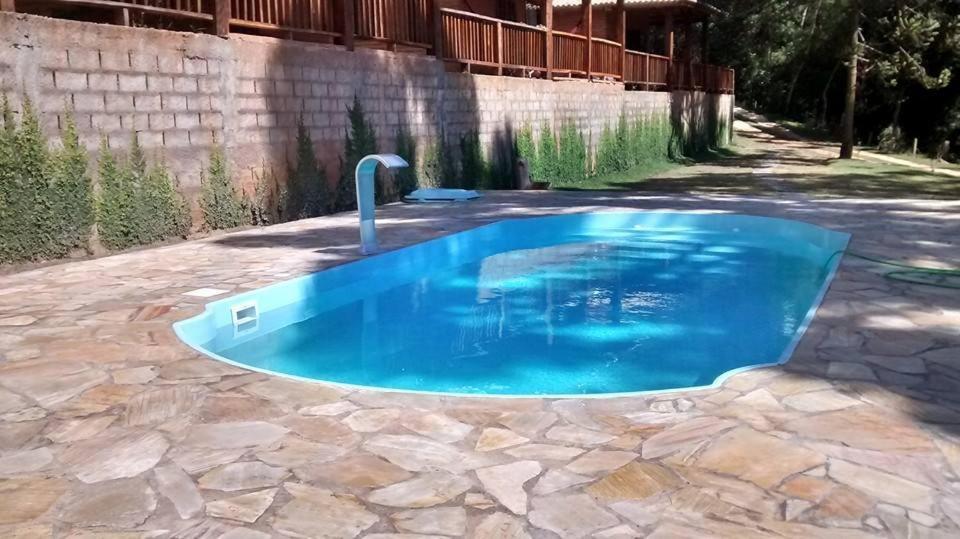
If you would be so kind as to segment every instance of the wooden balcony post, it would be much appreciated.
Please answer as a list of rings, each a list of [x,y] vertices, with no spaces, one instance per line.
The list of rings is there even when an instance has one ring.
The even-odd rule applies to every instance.
[[[349,51],[353,51],[355,47],[355,0],[336,0],[336,6],[341,18],[339,22],[343,45]]]
[[[667,82],[667,86],[668,90],[673,89],[674,81],[674,52],[675,40],[673,14],[669,12],[665,15],[664,32],[664,55],[668,57]]]
[[[542,0],[543,23],[546,28],[545,61],[546,71],[546,75],[547,80],[553,80],[553,75],[554,56],[553,51],[554,46],[553,29],[553,0]]]
[[[624,0],[617,0],[616,10],[617,39],[620,43],[620,48],[619,63],[621,80],[625,82],[626,50],[626,11],[624,5]]]
[[[0,0],[0,11],[5,11],[14,12],[16,11],[15,0]]]
[[[644,68],[643,79],[646,83],[644,86],[645,90],[650,91],[650,86],[649,82],[651,81],[650,68],[650,61],[651,57],[648,53],[644,55],[644,60],[645,64]]]
[[[215,0],[214,7],[214,32],[219,37],[227,37],[229,33],[231,14],[231,5],[230,0]]]
[[[444,38],[443,33],[443,22],[440,1],[438,0],[433,0],[432,5],[433,29],[433,38],[434,56],[438,59],[442,60],[444,56],[443,43]]]
[[[582,16],[581,21],[585,28],[585,34],[587,39],[586,43],[585,64],[586,77],[589,81],[592,75],[593,23],[593,19],[592,0],[581,0]]]
[[[496,27],[496,47],[497,75],[503,75],[503,61],[504,57],[503,52],[503,26],[501,22],[497,20]]]

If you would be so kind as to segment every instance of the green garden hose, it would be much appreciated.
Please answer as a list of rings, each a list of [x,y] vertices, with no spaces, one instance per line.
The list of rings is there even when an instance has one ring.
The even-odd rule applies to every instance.
[[[908,265],[888,260],[881,259],[853,252],[846,252],[847,255],[878,264],[898,268],[902,268],[883,273],[884,277],[889,279],[908,283],[952,289],[960,289],[960,269],[947,269],[927,268]]]

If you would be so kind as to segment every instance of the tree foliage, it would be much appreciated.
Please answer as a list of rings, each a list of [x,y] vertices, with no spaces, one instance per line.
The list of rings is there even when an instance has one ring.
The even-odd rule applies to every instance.
[[[731,65],[738,70],[737,100],[743,105],[764,112],[778,114],[837,132],[843,111],[844,73],[850,46],[849,12],[854,0],[713,0],[713,4],[729,13],[719,19],[711,37],[712,62]],[[960,67],[960,2],[937,0],[872,0],[860,2],[860,74],[856,114],[858,142],[876,142],[884,130],[897,137],[919,138],[922,145],[932,150],[946,140],[959,142],[960,128],[955,120],[960,114],[960,79],[954,75]]]

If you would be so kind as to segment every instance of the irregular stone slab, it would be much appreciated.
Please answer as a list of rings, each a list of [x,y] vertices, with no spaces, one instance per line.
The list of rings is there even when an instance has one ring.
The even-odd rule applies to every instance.
[[[868,362],[886,369],[900,373],[907,374],[926,374],[927,370],[924,362],[921,358],[913,356],[903,356],[899,357],[887,356],[877,356],[863,355],[862,358]]]
[[[367,497],[368,502],[391,507],[418,508],[430,507],[444,503],[456,497],[471,488],[472,484],[466,477],[444,472],[433,472],[424,474],[409,480],[372,491]]]
[[[251,422],[234,422],[211,424],[195,424],[190,427],[183,445],[205,447],[215,449],[232,449],[246,447],[268,446],[278,441],[288,430],[282,426],[260,421]]]
[[[306,406],[314,406],[339,401],[344,394],[343,390],[336,388],[319,384],[303,382],[276,377],[272,377],[264,381],[243,386],[243,390],[252,395],[260,397],[276,404],[286,411],[291,412]]]
[[[185,472],[192,475],[205,472],[222,464],[233,462],[241,458],[248,450],[244,448],[236,449],[223,449],[219,450],[209,449],[193,449],[178,447],[170,451],[169,458],[179,465]]]
[[[549,439],[579,445],[586,445],[586,446],[603,444],[617,438],[613,435],[588,429],[575,425],[565,425],[563,426],[556,426],[547,431],[545,436]]]
[[[765,411],[782,411],[783,408],[774,396],[767,389],[761,388],[752,391],[741,397],[734,399],[733,402],[741,405],[748,406],[756,410]]]
[[[82,363],[65,361],[41,360],[30,360],[10,363],[0,367],[0,385],[34,400],[42,407],[49,408],[66,401],[82,393],[88,389],[106,382],[110,378],[107,374],[99,370],[89,368]]]
[[[806,442],[806,446],[825,455],[830,458],[837,459],[877,469],[895,471],[898,475],[908,478],[913,481],[937,488],[944,488],[946,484],[946,477],[934,454],[918,452],[914,454],[907,454],[891,451],[879,451],[854,448],[832,443],[820,442]]]
[[[37,421],[5,424],[0,422],[0,450],[6,451],[11,450],[15,450],[27,447],[29,440],[38,434],[44,428],[46,421]]]
[[[693,484],[698,492],[702,491],[714,493],[717,499],[727,504],[772,518],[776,518],[779,514],[780,500],[769,495],[767,491],[758,487],[753,483],[719,475],[696,468],[684,468],[678,471],[688,481]]]
[[[46,409],[39,407],[31,407],[25,409],[0,415],[0,422],[14,423],[17,422],[33,421],[45,418],[48,414]]]
[[[358,408],[354,403],[345,400],[327,404],[303,407],[297,412],[301,415],[308,416],[337,416],[357,410]]]
[[[290,416],[282,420],[282,424],[305,439],[317,442],[348,447],[357,445],[361,439],[358,435],[335,419],[327,417],[314,417]]]
[[[404,533],[374,533],[364,535],[364,539],[446,539],[445,536]]]
[[[207,504],[206,512],[210,517],[227,519],[249,523],[255,523],[273,503],[278,488],[271,488],[237,496],[213,501]]]
[[[710,446],[696,459],[697,466],[714,471],[739,477],[766,488],[770,488],[778,484],[786,477],[825,463],[827,459],[823,455],[790,442],[754,430],[748,427],[741,427],[724,435]]]
[[[230,491],[246,490],[279,485],[282,480],[289,476],[289,472],[285,468],[273,467],[258,461],[252,462],[239,462],[223,465],[207,473],[199,479],[199,488],[211,490]]]
[[[593,532],[619,525],[618,519],[595,503],[591,497],[585,494],[575,494],[571,495],[556,495],[545,497],[533,498],[533,508],[528,517],[529,522],[539,528],[546,529],[566,538],[576,538],[583,537]]]
[[[56,406],[57,414],[64,417],[84,417],[103,412],[109,410],[114,407],[123,405],[137,394],[143,391],[143,386],[137,385],[126,385],[102,384],[83,392],[80,396]]]
[[[873,502],[861,493],[852,489],[842,486],[838,486],[829,493],[819,504],[816,508],[806,516],[815,522],[830,527],[859,527],[862,520],[873,506]]]
[[[646,527],[655,523],[661,519],[663,510],[666,504],[658,501],[657,503],[643,502],[636,500],[626,500],[610,503],[608,507],[631,522],[641,527]]]
[[[861,363],[849,362],[842,362],[834,361],[829,363],[827,374],[829,378],[849,380],[877,381],[877,378],[872,369]]]
[[[857,407],[808,417],[803,417],[786,423],[783,428],[807,438],[839,441],[851,447],[884,451],[931,451],[935,448],[930,438],[922,431],[915,426],[895,416],[883,413],[871,407]]]
[[[483,494],[479,493],[468,492],[464,498],[464,506],[475,508],[481,510],[486,510],[494,508],[497,504],[495,502]]]
[[[216,378],[224,376],[247,374],[246,373],[250,372],[220,361],[204,358],[198,359],[185,359],[165,364],[160,368],[158,373],[160,377],[169,380],[182,380]]]
[[[498,512],[485,517],[475,528],[471,537],[474,539],[529,539],[531,537],[527,531],[523,521],[506,513]]]
[[[853,464],[840,460],[833,460],[828,469],[829,476],[835,480],[851,487],[877,499],[893,504],[924,512],[931,513],[935,502],[933,490],[926,486],[892,474]]]
[[[116,416],[104,416],[66,421],[58,426],[45,436],[55,443],[66,443],[88,439],[93,437],[106,429],[117,419]]]
[[[783,404],[791,408],[805,412],[812,413],[817,413],[838,410],[861,404],[859,400],[847,396],[834,390],[824,390],[797,394],[788,396],[783,399]]]
[[[588,487],[586,491],[595,498],[602,501],[641,500],[659,494],[669,492],[683,485],[684,481],[668,468],[649,462],[632,462]]]
[[[793,498],[797,498],[811,502],[818,502],[830,492],[834,488],[836,484],[828,480],[817,477],[812,477],[808,475],[798,475],[784,483],[778,490]]]
[[[278,511],[271,524],[274,529],[283,534],[295,537],[311,538],[316,537],[327,537],[350,538],[355,537],[378,522],[380,518],[367,511],[353,496],[337,495],[324,489],[291,483],[285,483],[284,488],[295,498]]]
[[[135,426],[156,424],[189,412],[203,396],[205,389],[201,387],[183,385],[144,392],[132,397],[127,406],[123,418],[123,423],[128,426]]]
[[[765,388],[775,396],[782,397],[802,393],[832,389],[831,383],[824,380],[807,376],[788,373],[784,375],[777,377],[765,384]]]
[[[161,494],[169,500],[174,506],[182,519],[188,519],[194,517],[202,511],[204,506],[204,501],[199,491],[191,479],[182,469],[175,465],[165,465],[153,469],[157,486]]]
[[[3,414],[19,410],[27,406],[27,402],[20,396],[8,391],[0,390],[0,414]]]
[[[586,451],[579,448],[542,444],[529,444],[505,451],[505,453],[519,459],[567,461],[580,455]]]
[[[67,482],[59,478],[21,477],[16,479],[0,480],[0,525],[21,523],[30,521],[44,514],[61,496],[67,489]]]
[[[500,424],[520,434],[529,438],[534,438],[554,424],[558,419],[558,415],[552,412],[532,411],[525,412],[509,412],[502,415],[499,419]]]
[[[359,410],[352,413],[342,421],[343,423],[355,431],[364,433],[377,432],[396,422],[402,413],[397,409],[374,409],[372,410]]]
[[[205,398],[199,413],[200,421],[213,423],[220,422],[250,421],[269,420],[282,416],[284,412],[277,406],[266,400],[244,395],[231,395],[217,395]]]
[[[220,536],[218,539],[271,539],[270,535],[266,533],[246,528],[235,528]],[[223,518],[229,518],[228,516]]]
[[[0,458],[0,477],[9,477],[15,475],[21,475],[42,470],[50,466],[54,459],[53,454],[47,446],[35,449],[6,454]]]
[[[157,372],[155,367],[151,366],[140,367],[116,370],[111,372],[114,384],[123,385],[146,384],[150,382],[157,377]]]
[[[622,525],[596,533],[592,536],[596,539],[634,539],[639,536],[637,532],[628,525]]]
[[[467,457],[463,452],[450,445],[443,444],[424,437],[403,435],[379,435],[369,440],[363,444],[363,449],[370,453],[381,457],[409,471],[417,472],[440,469],[456,472],[460,472],[470,469]]]
[[[508,429],[496,428],[487,428],[482,431],[475,447],[476,451],[484,452],[493,451],[526,443],[529,439],[519,435]]]
[[[129,478],[102,482],[92,485],[84,485],[71,491],[66,497],[59,516],[63,521],[84,527],[101,526],[119,528],[131,528],[143,524],[156,508],[157,500],[155,493],[142,478]]]
[[[540,474],[542,468],[537,461],[521,461],[514,463],[479,469],[476,472],[479,479],[485,490],[509,510],[518,515],[524,515],[527,511],[527,496],[523,486],[526,482]]]
[[[612,451],[594,450],[569,463],[565,468],[573,473],[582,474],[594,474],[609,471],[622,467],[638,457],[638,454],[626,451]]]
[[[547,471],[538,481],[533,489],[533,493],[540,496],[550,494],[577,485],[593,481],[593,477],[578,475],[563,469],[553,469]]]
[[[96,438],[80,441],[71,445],[59,455],[59,460],[84,483],[95,483],[114,479],[134,477],[154,467],[167,451],[169,444],[161,434],[153,431],[144,433],[133,432],[110,438]]]
[[[722,433],[735,427],[737,423],[731,420],[712,417],[699,417],[672,426],[654,435],[642,443],[641,454],[644,459],[656,459],[699,444],[704,441],[715,438]]]
[[[268,464],[289,468],[309,467],[336,460],[348,452],[349,448],[335,445],[310,442],[305,441],[293,435],[286,435],[281,442],[281,447],[273,451],[256,453],[257,458]]]
[[[393,522],[397,529],[401,531],[414,533],[443,535],[461,537],[465,534],[466,526],[466,511],[461,507],[442,507],[425,509],[409,510],[392,515]]]
[[[569,399],[567,400],[560,400],[552,402],[551,407],[561,418],[570,423],[590,430],[603,431],[607,426],[595,420],[588,411],[586,403],[578,399]]]
[[[327,481],[354,488],[378,488],[409,479],[413,475],[404,469],[381,458],[366,454],[358,454],[338,461],[324,464],[306,466],[306,470],[299,469],[295,470],[298,477],[305,481]]]
[[[434,413],[415,416],[405,415],[401,421],[402,425],[412,431],[444,443],[453,443],[462,440],[473,430],[473,426],[452,419],[443,414]]]
[[[0,318],[0,326],[11,327],[21,327],[30,325],[38,321],[38,318],[28,315],[19,315],[15,316]]]

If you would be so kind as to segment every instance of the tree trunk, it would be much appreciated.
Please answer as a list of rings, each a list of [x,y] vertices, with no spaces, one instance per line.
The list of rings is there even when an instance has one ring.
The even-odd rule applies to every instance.
[[[825,85],[821,96],[822,108],[819,122],[819,126],[823,127],[827,126],[828,108],[829,91],[837,71],[841,64],[838,62],[831,71],[831,72]]]
[[[783,110],[783,114],[789,116],[794,93],[800,77],[810,56],[816,38],[820,13],[823,0],[818,0],[812,18],[810,33],[807,39],[807,43],[800,64],[793,74],[790,81]],[[806,20],[807,8],[804,11],[802,27]]]
[[[842,144],[840,154],[840,159],[851,159],[853,156],[855,132],[855,112],[857,88],[859,45],[860,0],[850,0],[850,55],[848,61],[848,75],[847,80]]]

